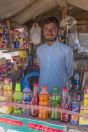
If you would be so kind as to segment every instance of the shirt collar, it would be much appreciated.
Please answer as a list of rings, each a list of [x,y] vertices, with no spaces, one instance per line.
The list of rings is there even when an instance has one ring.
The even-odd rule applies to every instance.
[[[49,47],[53,47],[55,45],[57,45],[58,41],[57,39],[51,46],[48,45],[46,41],[46,45]]]

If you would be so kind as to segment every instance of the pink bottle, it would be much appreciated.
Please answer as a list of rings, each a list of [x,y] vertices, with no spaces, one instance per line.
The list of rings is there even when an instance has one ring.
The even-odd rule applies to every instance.
[[[32,116],[37,116],[38,112],[39,111],[35,108],[38,104],[38,83],[34,83],[33,88],[34,88],[33,91],[33,97],[30,104],[33,105],[35,105],[31,108],[31,112],[30,112]]]

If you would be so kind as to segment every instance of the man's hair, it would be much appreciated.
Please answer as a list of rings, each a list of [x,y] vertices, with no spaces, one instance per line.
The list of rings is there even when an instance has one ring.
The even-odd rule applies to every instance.
[[[42,27],[44,27],[45,24],[54,23],[55,23],[58,28],[60,24],[60,23],[58,19],[55,17],[48,17],[44,19],[43,19],[42,23]]]

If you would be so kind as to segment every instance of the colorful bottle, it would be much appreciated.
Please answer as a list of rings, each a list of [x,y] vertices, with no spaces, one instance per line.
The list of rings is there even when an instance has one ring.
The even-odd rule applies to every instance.
[[[42,106],[47,106],[48,105],[49,97],[48,90],[47,92],[47,87],[45,86],[43,86],[41,91],[39,95],[39,105]]]
[[[55,87],[52,95],[50,98],[50,101],[51,107],[58,107],[60,104],[60,95],[57,87]]]
[[[68,93],[68,88],[67,87],[63,87],[62,90],[62,94],[61,99],[62,97],[61,102],[61,109],[66,110],[71,110],[70,99],[70,97]],[[69,114],[65,112],[61,112],[60,117],[61,121],[65,122],[65,123],[69,121],[70,117],[70,115]]]
[[[21,83],[16,83],[15,91],[13,95],[13,99],[15,103],[22,103],[22,99],[23,95],[21,91],[20,84]],[[20,107],[14,107],[14,113],[17,114],[21,114],[22,112],[22,108]]]
[[[7,98],[12,97],[12,80],[9,78],[5,78],[4,81],[4,96],[9,97]]]
[[[35,108],[38,104],[38,84],[36,83],[34,83],[33,88],[33,96],[30,104],[34,106],[32,107],[30,112],[32,116],[37,116],[38,112],[39,111]]]
[[[55,87],[53,93],[50,98],[50,106],[53,108],[58,108],[60,104],[60,95],[58,91],[58,89],[59,88]],[[59,117],[59,112],[55,111],[51,111],[50,115],[51,119],[58,119]]]
[[[77,125],[78,123],[79,118],[78,115],[74,114],[72,114],[71,117],[71,124],[73,125]],[[79,112],[80,106],[78,102],[73,102],[72,105],[72,111],[75,112]]]
[[[62,90],[61,101],[61,105],[64,107],[66,103],[68,96],[68,89],[65,87],[63,87]]]
[[[72,85],[74,89],[79,90],[80,88],[80,78],[79,71],[74,71],[72,78]]]
[[[0,101],[3,101],[6,102],[4,101],[8,102],[12,102],[12,82],[10,78],[5,78],[3,83],[1,80],[0,87]],[[12,113],[13,109],[13,107],[12,106],[4,105],[0,107],[0,112],[5,114],[9,114]]]
[[[39,95],[39,105],[43,107],[41,107],[39,108],[38,117],[41,119],[46,120],[48,117],[48,110],[44,108],[44,107],[48,106],[49,100],[49,95],[47,89],[47,87],[45,86],[43,86],[41,91]]]
[[[59,112],[55,111],[51,111],[50,116],[51,119],[56,120],[59,118],[60,114]]]
[[[25,104],[30,104],[31,100],[31,91],[28,86],[25,86],[24,90],[23,91],[23,96],[22,103]]]
[[[61,116],[60,117],[62,118],[60,118],[62,122],[66,122],[65,123],[69,122],[70,118],[70,115],[69,114],[65,112],[61,112]],[[67,103],[63,106],[65,107],[61,106],[61,108],[64,110],[71,110],[70,106],[71,105]]]
[[[40,107],[38,113],[38,115],[39,119],[43,120],[47,120],[48,118],[48,111],[45,109]]]

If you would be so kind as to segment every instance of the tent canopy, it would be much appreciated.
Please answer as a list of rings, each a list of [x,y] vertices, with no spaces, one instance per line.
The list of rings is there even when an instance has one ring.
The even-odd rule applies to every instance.
[[[0,0],[0,18],[1,20],[5,19],[10,18],[14,21],[20,24],[23,24],[30,20],[35,18],[53,9],[61,9],[65,8],[69,9],[68,10],[73,8],[73,7],[77,7],[84,10],[88,11],[88,0],[13,0],[15,1],[9,0]],[[67,8],[68,6],[69,8]],[[71,6],[72,8],[70,8]]]

